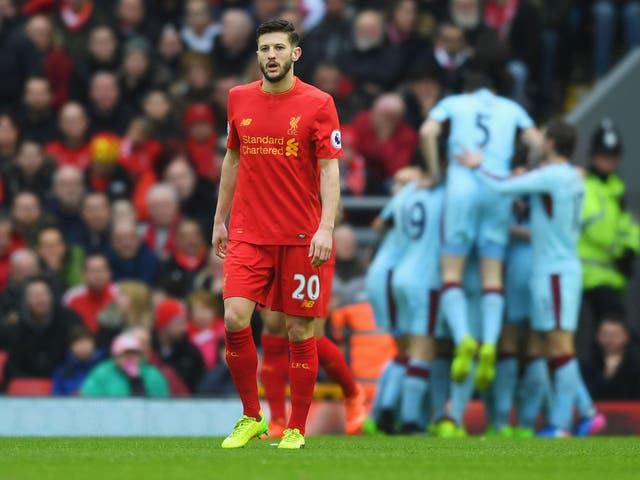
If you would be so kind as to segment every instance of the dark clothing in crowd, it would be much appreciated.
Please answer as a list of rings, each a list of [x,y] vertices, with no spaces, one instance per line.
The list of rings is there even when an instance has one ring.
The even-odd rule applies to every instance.
[[[640,400],[640,348],[631,342],[625,351],[624,356],[614,375],[610,378],[605,378],[605,368],[603,354],[599,348],[594,347],[591,356],[582,360],[581,365],[582,374],[588,389],[594,400]]]
[[[178,374],[187,386],[191,392],[195,391],[205,372],[205,367],[203,358],[198,348],[190,342],[186,333],[184,337],[172,345],[171,349],[165,349],[156,343],[156,351],[162,359],[165,364],[172,367]]]

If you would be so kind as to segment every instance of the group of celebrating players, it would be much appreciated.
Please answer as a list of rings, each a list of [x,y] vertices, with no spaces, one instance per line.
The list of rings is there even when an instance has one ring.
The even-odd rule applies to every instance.
[[[378,324],[391,332],[397,340],[399,356],[387,365],[380,380],[372,416],[378,429],[384,432],[413,434],[428,431],[443,437],[464,436],[463,412],[476,389],[484,399],[489,426],[488,434],[507,437],[560,437],[593,435],[604,428],[606,420],[595,408],[584,383],[575,357],[574,338],[581,303],[582,271],[577,251],[584,187],[583,172],[570,164],[576,138],[575,128],[562,121],[551,121],[543,132],[538,131],[528,114],[518,104],[492,93],[488,79],[480,74],[468,76],[465,93],[448,97],[435,106],[421,129],[422,152],[429,162],[428,174],[417,168],[402,169],[395,177],[394,196],[381,213],[379,224],[387,228],[367,275],[368,294]],[[529,163],[536,167],[528,171],[511,170],[517,135],[528,150]],[[449,128],[445,177],[440,179],[438,144],[446,122]],[[509,424],[513,403],[517,403],[517,426]],[[542,410],[547,424],[536,433],[536,422]],[[574,426],[574,406],[580,416]]]

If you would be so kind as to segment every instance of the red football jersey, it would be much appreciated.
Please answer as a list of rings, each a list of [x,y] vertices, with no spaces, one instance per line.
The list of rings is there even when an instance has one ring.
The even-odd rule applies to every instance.
[[[230,91],[228,105],[228,133],[227,148],[240,151],[240,163],[230,222],[229,237],[233,240],[265,245],[308,245],[318,227],[321,216],[321,204],[319,190],[320,159],[338,158],[342,156],[341,136],[338,118],[332,96],[296,78],[293,88],[278,95],[264,92],[259,81],[236,87]]]

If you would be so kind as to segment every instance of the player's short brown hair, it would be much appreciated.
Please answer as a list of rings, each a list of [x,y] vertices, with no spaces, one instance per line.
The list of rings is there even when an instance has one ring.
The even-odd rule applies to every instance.
[[[263,22],[256,30],[256,42],[258,42],[261,36],[268,33],[280,32],[288,34],[290,43],[293,47],[297,47],[299,45],[300,37],[296,31],[294,25],[289,21],[282,19],[276,19]]]
[[[567,158],[571,158],[573,154],[577,138],[576,129],[571,125],[563,120],[555,119],[549,122],[545,134],[546,138],[554,142],[554,150],[560,155]]]

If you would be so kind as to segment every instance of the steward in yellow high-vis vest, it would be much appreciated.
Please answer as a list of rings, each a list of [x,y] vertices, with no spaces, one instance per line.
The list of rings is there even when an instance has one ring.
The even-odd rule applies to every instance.
[[[610,120],[604,120],[592,136],[591,149],[591,163],[585,181],[585,195],[581,220],[582,230],[578,248],[583,268],[583,286],[585,299],[595,315],[597,323],[608,315],[624,316],[622,295],[628,279],[631,275],[634,259],[640,248],[640,227],[633,219],[624,202],[625,186],[621,178],[615,174],[622,151],[622,143],[618,132]]]

